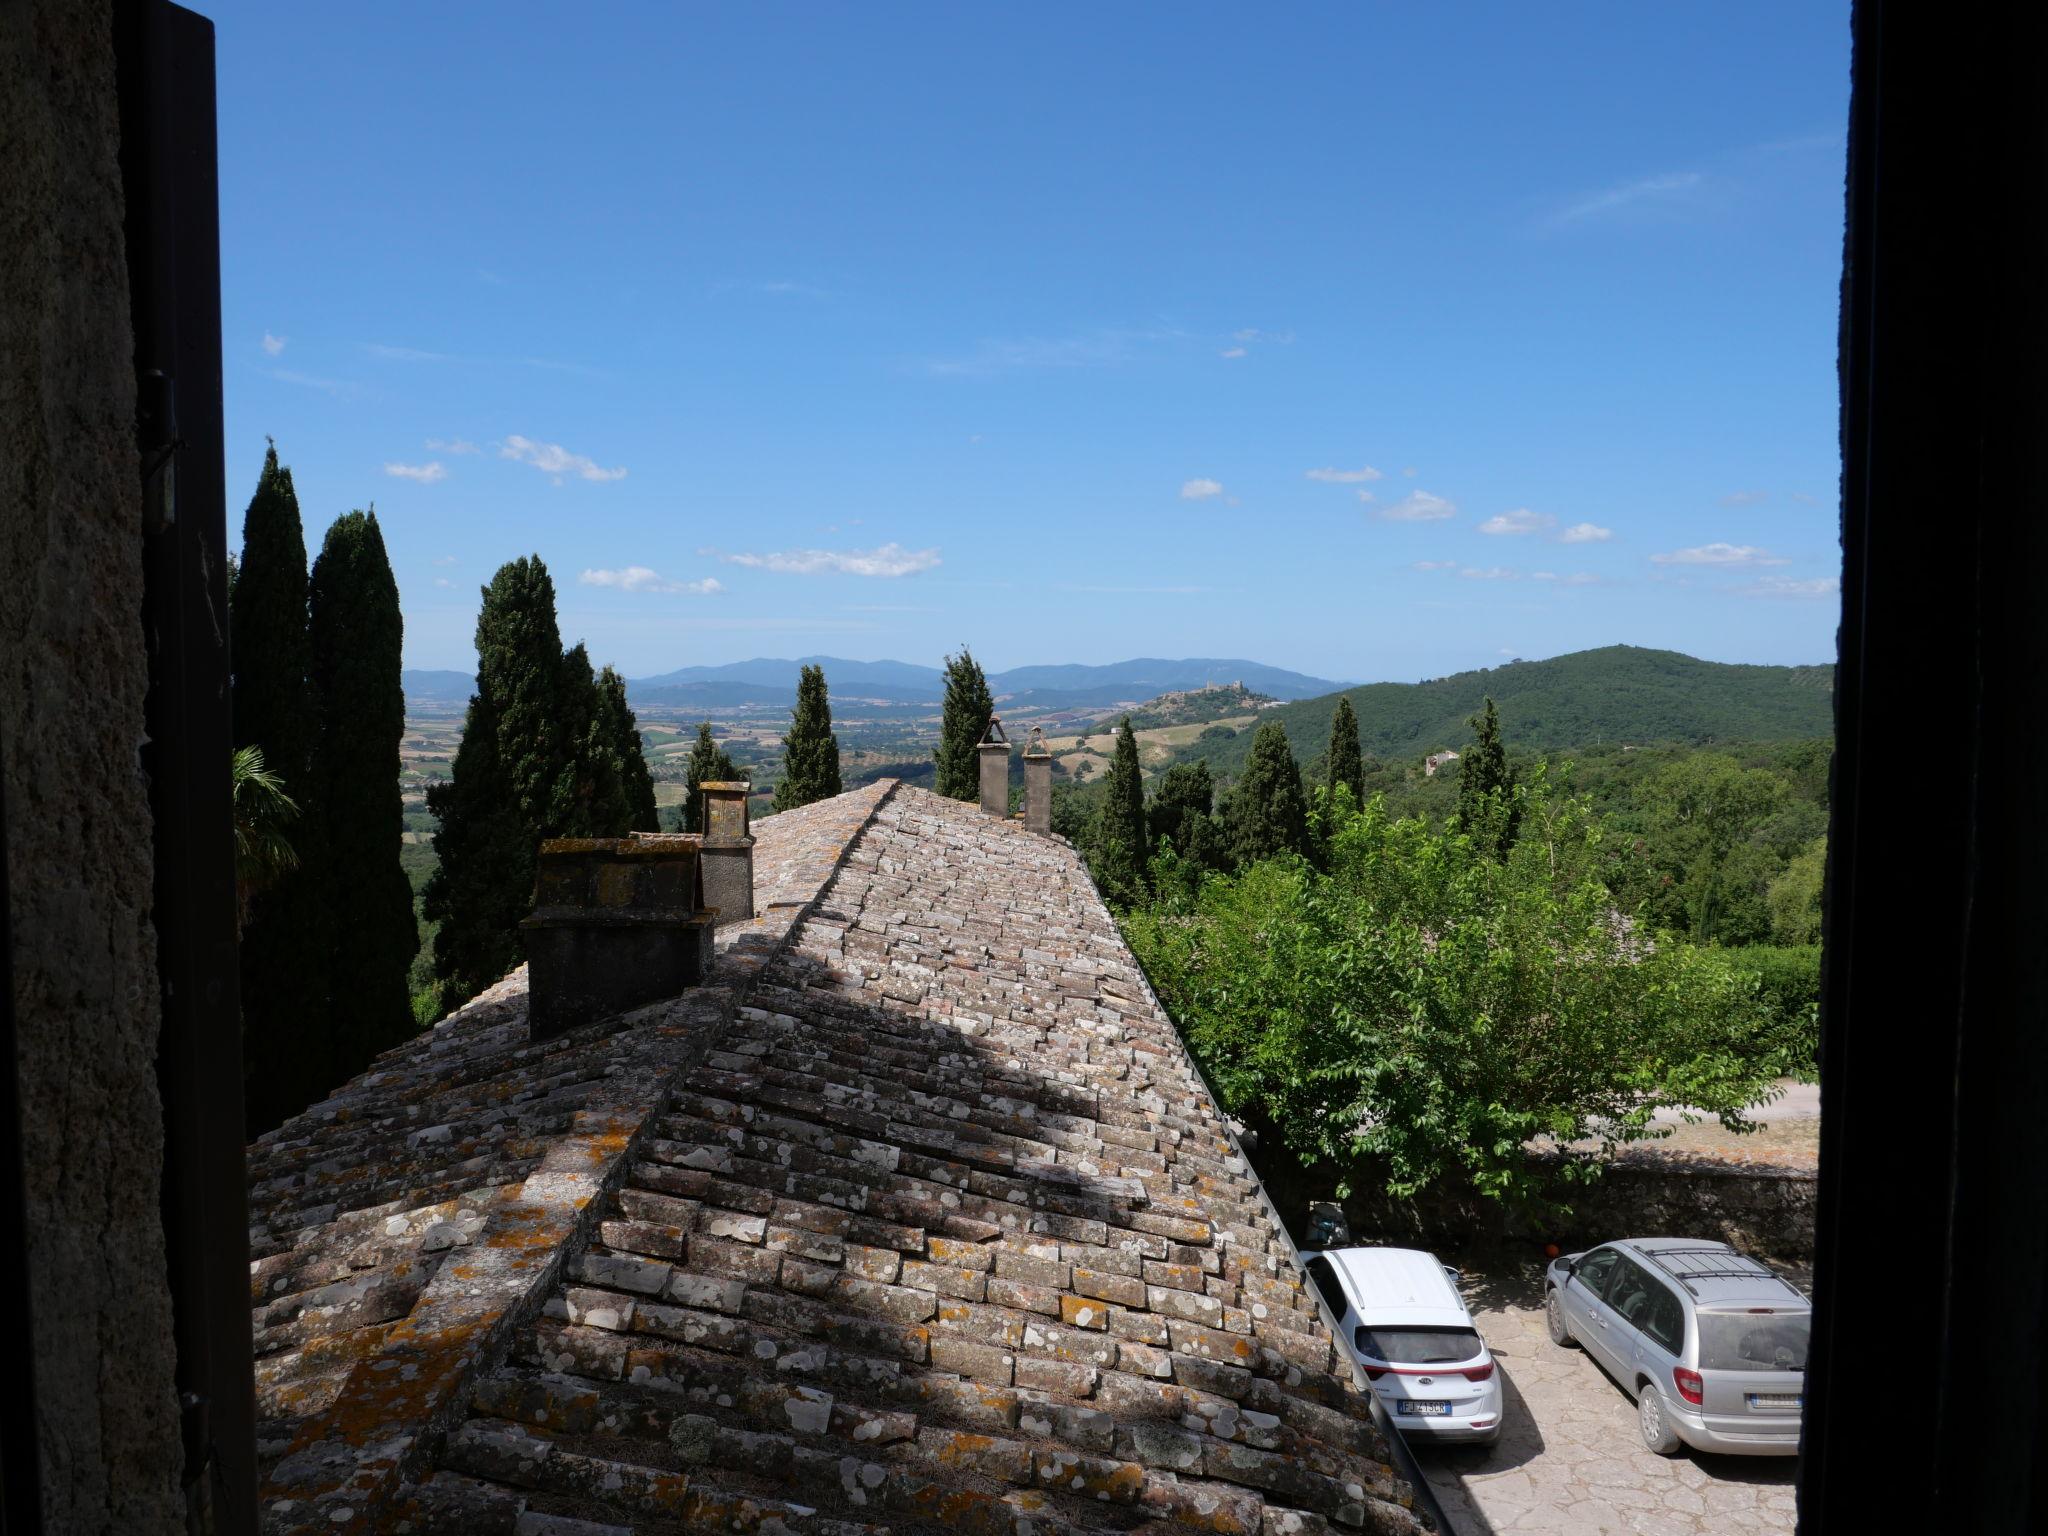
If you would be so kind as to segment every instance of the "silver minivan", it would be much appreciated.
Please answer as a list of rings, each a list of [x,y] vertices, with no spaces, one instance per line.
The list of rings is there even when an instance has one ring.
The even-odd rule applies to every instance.
[[[1549,1336],[1559,1345],[1579,1344],[1636,1398],[1640,1437],[1647,1448],[1662,1455],[1675,1454],[1683,1443],[1703,1452],[1788,1456],[1798,1451],[1811,1304],[1801,1292],[1760,1262],[1716,1241],[1636,1237],[1552,1260],[1545,1277],[1545,1309]]]

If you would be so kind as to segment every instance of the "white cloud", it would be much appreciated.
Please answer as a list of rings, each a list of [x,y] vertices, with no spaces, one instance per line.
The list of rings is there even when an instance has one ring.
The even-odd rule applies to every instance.
[[[1193,478],[1184,482],[1179,491],[1179,498],[1189,500],[1201,500],[1221,496],[1224,491],[1223,485],[1214,479],[1204,478]]]
[[[1515,570],[1496,566],[1485,568],[1467,567],[1459,571],[1460,578],[1475,580],[1512,580],[1519,579],[1521,573]]]
[[[279,381],[325,392],[336,398],[354,397],[360,393],[360,386],[352,381],[335,380],[286,369],[269,369],[269,376]]]
[[[1195,595],[1210,592],[1210,588],[1202,586],[1124,586],[1102,585],[1073,585],[1061,585],[1059,590],[1070,593],[1096,595]]]
[[[1689,192],[1701,185],[1702,177],[1697,172],[1680,172],[1652,176],[1621,184],[1583,196],[1552,214],[1546,223],[1556,227],[1615,211],[1646,200],[1669,200]]]
[[[599,482],[621,480],[628,474],[624,467],[605,469],[586,456],[572,453],[559,445],[542,443],[514,434],[505,439],[499,450],[501,457],[524,463],[555,477],[558,484],[563,476],[573,474],[585,480]]]
[[[277,357],[284,351],[289,341],[288,337],[280,336],[266,331],[262,338],[261,345],[264,352],[271,357]]]
[[[1581,522],[1565,528],[1559,535],[1559,543],[1576,544],[1607,541],[1612,538],[1612,530],[1589,522]]]
[[[434,583],[435,587],[443,589],[452,588],[453,584],[448,578],[435,578]]]
[[[1812,505],[1817,504],[1818,498],[1810,494],[1801,492],[1791,492],[1790,499],[1795,502],[1804,505]]]
[[[1768,574],[1756,582],[1732,589],[1744,595],[1769,598],[1802,599],[1821,599],[1833,597],[1839,593],[1839,577],[1829,576],[1806,579],[1794,579]]]
[[[1405,466],[1401,472],[1404,477],[1413,478],[1419,473],[1415,466]]]
[[[1223,359],[1240,359],[1248,356],[1248,349],[1242,346],[1235,346],[1222,350],[1219,354]]]
[[[1503,646],[1498,649],[1497,654],[1513,659],[1519,655],[1518,649],[1510,646]]]
[[[449,355],[415,348],[377,343],[365,344],[364,350],[371,355],[380,359],[406,361],[435,362],[448,360]]]
[[[435,559],[433,563],[438,566],[452,566],[459,563],[458,558],[453,556],[442,556]]]
[[[1714,542],[1700,546],[1652,555],[1652,562],[1663,565],[1698,565],[1734,569],[1788,564],[1785,559],[1773,556],[1766,550],[1752,546],[1740,546],[1724,542]]]
[[[1425,560],[1414,562],[1412,569],[1423,572],[1433,572],[1454,569],[1458,563],[1452,560],[1430,561]]]
[[[1363,504],[1371,504],[1375,502],[1376,498],[1373,492],[1361,489],[1356,492],[1357,501]]]
[[[585,569],[578,578],[580,584],[638,593],[710,595],[723,591],[723,585],[715,578],[706,578],[696,581],[685,581],[664,577],[650,568],[635,565],[619,569]]]
[[[1547,513],[1537,513],[1525,508],[1518,508],[1499,514],[1479,524],[1478,531],[1483,534],[1497,536],[1523,535],[1545,530],[1555,525],[1556,517]]]
[[[814,549],[797,549],[777,552],[721,554],[717,556],[731,564],[783,573],[814,574],[824,573],[883,578],[903,577],[933,568],[942,563],[938,549],[909,550],[894,541],[870,550],[833,551]]]
[[[1114,366],[1132,359],[1140,344],[1179,339],[1184,333],[1169,329],[1112,328],[1084,334],[1055,338],[984,339],[969,356],[925,360],[917,365],[923,373],[938,377],[986,376],[1025,370]]]
[[[456,455],[476,454],[481,451],[475,443],[461,439],[428,439],[424,446],[430,451],[444,452]]]
[[[1232,339],[1240,344],[1265,343],[1282,345],[1291,344],[1295,338],[1295,334],[1290,330],[1279,332],[1266,331],[1255,327],[1239,328],[1232,333]]]
[[[387,475],[424,484],[430,484],[443,480],[447,473],[444,467],[438,460],[418,465],[412,465],[396,462],[386,462],[382,468]]]
[[[1563,584],[1573,586],[1581,586],[1597,584],[1603,579],[1594,573],[1581,571],[1573,573],[1563,578]]]
[[[1455,516],[1457,511],[1455,504],[1443,497],[1418,489],[1402,499],[1383,508],[1376,515],[1383,519],[1397,521],[1425,521],[1449,519]]]
[[[1558,580],[1556,572],[1544,570],[1530,572],[1530,579],[1534,581],[1545,582]]]
[[[1736,508],[1760,504],[1767,500],[1768,492],[1760,490],[1738,490],[1720,498],[1720,506]]]
[[[1340,484],[1356,484],[1374,482],[1383,478],[1382,472],[1370,466],[1364,466],[1354,470],[1342,470],[1332,467],[1312,469],[1304,473],[1306,478],[1323,483]]]

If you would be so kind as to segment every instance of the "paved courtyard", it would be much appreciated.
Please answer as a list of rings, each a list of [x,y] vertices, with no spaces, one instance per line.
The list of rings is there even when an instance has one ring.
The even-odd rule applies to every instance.
[[[1553,1346],[1545,1330],[1537,1271],[1533,1265],[1510,1277],[1468,1275],[1465,1298],[1502,1371],[1506,1420],[1501,1441],[1493,1448],[1418,1448],[1417,1456],[1459,1536],[1489,1536],[1493,1533],[1554,1532],[1586,1536],[1734,1536],[1738,1533],[1793,1532],[1795,1458],[1659,1457],[1640,1447],[1632,1401],[1583,1351]]]

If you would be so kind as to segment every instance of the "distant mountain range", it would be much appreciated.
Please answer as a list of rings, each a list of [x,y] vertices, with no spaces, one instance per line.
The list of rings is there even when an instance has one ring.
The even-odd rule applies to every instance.
[[[1243,659],[1194,658],[1177,660],[1143,658],[1103,665],[1035,665],[990,674],[989,683],[1001,706],[1034,711],[1076,710],[1142,702],[1165,692],[1238,682],[1257,692],[1284,699],[1305,699],[1343,686],[1339,683]],[[695,666],[628,681],[629,698],[637,705],[679,707],[793,704],[801,666],[822,665],[834,696],[903,706],[935,705],[943,698],[944,676],[941,668],[890,660],[867,662],[824,656],[791,659],[763,658],[717,666]],[[474,685],[469,675],[447,671],[408,671],[401,676],[409,706],[437,708],[465,703]]]
[[[1472,737],[1467,722],[1489,696],[1495,701],[1509,749],[1564,749],[1591,745],[1799,740],[1833,735],[1833,666],[1768,666],[1713,663],[1670,651],[1616,645],[1543,660],[1509,664],[1413,684],[1379,682],[1273,708],[1263,718],[1282,723],[1297,757],[1304,765],[1325,752],[1337,697],[1348,695],[1358,716],[1364,750],[1381,758],[1422,755],[1445,748],[1463,749]],[[1248,728],[1231,738],[1198,740],[1180,753],[1230,777],[1242,771],[1254,733]]]

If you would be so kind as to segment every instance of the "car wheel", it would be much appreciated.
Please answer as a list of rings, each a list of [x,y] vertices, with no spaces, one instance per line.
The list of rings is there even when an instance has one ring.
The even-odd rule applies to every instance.
[[[1553,1286],[1546,1290],[1545,1308],[1547,1331],[1553,1343],[1561,1347],[1572,1347],[1576,1344],[1565,1316],[1559,1291]]]
[[[1682,1442],[1671,1426],[1661,1392],[1655,1385],[1647,1382],[1641,1386],[1637,1404],[1640,1435],[1645,1448],[1661,1456],[1674,1456],[1680,1450]]]

